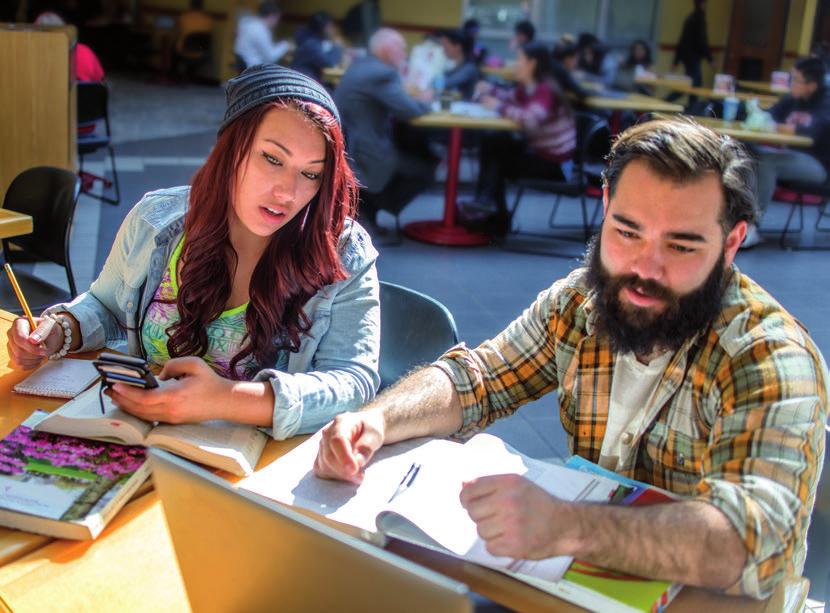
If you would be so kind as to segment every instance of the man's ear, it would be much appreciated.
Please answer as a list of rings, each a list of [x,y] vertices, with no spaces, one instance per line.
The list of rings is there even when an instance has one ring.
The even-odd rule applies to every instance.
[[[730,267],[734,260],[736,254],[746,235],[748,226],[747,222],[742,220],[737,222],[730,232],[728,233],[724,243],[724,259],[726,267]]]

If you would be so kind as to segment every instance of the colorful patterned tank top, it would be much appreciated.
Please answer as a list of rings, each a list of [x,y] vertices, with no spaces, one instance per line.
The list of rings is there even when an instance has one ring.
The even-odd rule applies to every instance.
[[[170,359],[167,347],[168,336],[167,331],[170,326],[179,321],[176,300],[178,292],[177,273],[177,265],[184,241],[183,237],[176,247],[158,288],[148,308],[141,330],[142,340],[149,364],[160,366]],[[207,325],[208,351],[202,358],[221,376],[231,379],[230,361],[242,347],[247,331],[245,321],[245,315],[248,303],[222,312],[217,319]],[[256,371],[253,356],[248,356],[237,365],[236,370],[245,379],[251,379]]]

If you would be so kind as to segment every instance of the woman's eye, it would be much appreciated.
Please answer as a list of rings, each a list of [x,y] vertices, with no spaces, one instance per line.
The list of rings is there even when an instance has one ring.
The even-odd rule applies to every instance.
[[[266,152],[263,152],[262,155],[270,164],[275,165],[281,165],[281,162],[276,158],[272,156]]]
[[[308,172],[304,172],[303,175],[310,180],[315,181],[319,180],[321,176],[321,173]]]

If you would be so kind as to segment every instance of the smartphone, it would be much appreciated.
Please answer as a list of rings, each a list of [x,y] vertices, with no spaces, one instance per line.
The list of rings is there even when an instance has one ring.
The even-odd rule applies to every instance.
[[[158,388],[159,384],[145,360],[129,356],[107,353],[102,353],[97,360],[92,363],[102,376],[103,384],[107,387],[119,382],[147,389]]]

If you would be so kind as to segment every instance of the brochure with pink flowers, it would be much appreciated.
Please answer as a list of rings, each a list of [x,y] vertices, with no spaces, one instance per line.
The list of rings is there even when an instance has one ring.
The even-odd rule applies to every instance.
[[[37,431],[33,429],[47,414],[38,410],[0,442],[0,525],[61,538],[82,540],[95,538],[149,476],[149,468],[144,447],[91,441]]]

